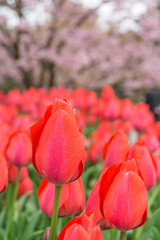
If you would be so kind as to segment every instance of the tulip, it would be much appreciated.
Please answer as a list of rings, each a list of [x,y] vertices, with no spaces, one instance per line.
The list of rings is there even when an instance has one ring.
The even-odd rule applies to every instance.
[[[126,156],[129,149],[129,142],[127,136],[121,131],[117,131],[104,146],[103,151],[103,156],[104,162],[106,167],[125,161]]]
[[[104,117],[110,120],[114,120],[120,117],[120,100],[118,98],[114,97],[108,101],[106,107],[104,111]]]
[[[95,218],[94,213],[90,212],[86,213],[85,212],[82,216],[78,217],[76,217],[69,222],[68,223],[62,230],[57,239],[58,240],[68,240],[72,239],[79,240],[85,239],[86,240],[93,240],[91,239],[99,240],[103,240],[103,238],[101,232],[100,227],[96,225],[96,221]]]
[[[3,126],[0,126],[0,151],[3,151],[6,146],[8,142],[8,137],[6,132],[3,128]]]
[[[139,131],[143,131],[147,130],[150,126],[152,126],[155,120],[154,117],[153,112],[152,114],[149,110],[149,105],[144,103],[140,103],[135,106],[134,113],[132,118],[132,122],[134,127],[135,128]]]
[[[156,134],[149,132],[141,134],[141,137],[139,138],[143,139],[146,145],[151,152],[155,152],[159,147],[160,145],[158,137],[157,138]]]
[[[5,152],[7,160],[12,164],[18,167],[21,167],[26,165],[30,163],[31,161],[32,153],[31,140],[29,135],[24,132],[18,131],[17,130],[9,139],[9,141],[5,149]]]
[[[118,119],[112,122],[112,127],[113,133],[114,133],[120,130],[125,131],[123,132],[127,134],[130,133],[133,127],[132,126],[131,122],[129,121],[123,121],[120,119]]]
[[[0,192],[6,191],[4,190],[7,188],[8,182],[8,169],[6,160],[1,152],[0,153]]]
[[[109,100],[115,96],[114,91],[112,87],[108,85],[108,86],[103,87],[101,94],[101,97],[106,100],[108,101]]]
[[[48,240],[49,235],[50,227],[47,227],[46,231],[43,236],[42,240]]]
[[[79,129],[77,119],[75,112],[66,101],[59,100],[55,100],[53,104],[48,107],[46,111],[44,116],[35,124],[31,128],[32,141],[33,153],[33,157],[32,161],[35,168],[38,173],[50,182],[59,185],[71,182],[75,180],[80,177],[83,171],[84,167],[85,144],[84,139]]]
[[[24,179],[25,180],[21,182],[18,187],[18,198],[19,198],[25,194],[29,192],[32,192],[33,190],[33,185],[32,180],[28,177]]]
[[[156,183],[157,177],[157,167],[154,159],[153,156],[147,147],[142,139],[139,139],[132,147],[129,151],[127,155],[127,160],[134,159],[135,159],[136,162],[138,167],[140,170],[145,183],[148,190],[154,187]]]
[[[103,175],[100,181],[100,187],[99,191],[100,199],[100,206],[101,212],[105,219],[108,224],[112,227],[125,231],[142,226],[146,220],[147,214],[147,205],[148,199],[147,190],[144,182],[139,174],[139,172],[135,160],[124,162],[117,165],[112,166],[107,169]]]
[[[133,114],[134,106],[130,100],[129,99],[125,99],[121,101],[121,110],[120,115],[123,120],[130,120],[132,118]]]
[[[78,178],[77,180],[71,183],[63,185],[62,188],[61,192],[59,208],[59,212],[58,216],[61,217],[65,216],[72,217],[72,216],[80,214],[84,210],[85,202],[85,196],[83,184],[81,178]],[[40,185],[38,189],[39,204],[40,208],[47,216],[51,218],[52,217],[53,205],[54,201],[55,185],[49,182],[45,179],[43,180],[42,180]]]
[[[8,173],[9,181],[12,183],[16,183],[17,176],[18,172],[18,167],[17,167],[13,165],[8,162],[7,161],[8,169]],[[19,181],[21,182],[25,180],[24,179],[28,177],[28,168],[26,167],[22,167],[20,170],[20,177]]]
[[[156,154],[158,155],[153,155],[154,158],[156,163],[157,169],[157,180],[160,181],[160,154]]]
[[[100,208],[100,200],[99,193],[100,181],[103,175],[102,173],[99,179],[92,190],[89,197],[87,202],[86,205],[86,212],[94,212],[96,220],[96,223],[100,225],[101,229],[106,230],[104,229],[108,229],[110,228],[109,223],[107,223],[102,214]]]

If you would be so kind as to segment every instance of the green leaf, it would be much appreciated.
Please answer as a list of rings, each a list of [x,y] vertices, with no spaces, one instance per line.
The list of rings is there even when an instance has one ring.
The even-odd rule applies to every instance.
[[[137,239],[144,240],[146,240],[150,238],[152,231],[153,227],[158,220],[160,220],[160,208],[158,209],[157,209],[147,221],[144,225],[144,226],[137,230]]]
[[[30,217],[27,223],[27,224],[28,225],[23,228],[24,229],[23,233],[22,237],[23,235],[23,240],[27,240],[32,234],[33,233],[36,226],[40,218],[41,212],[41,210],[40,210],[36,212],[35,212],[32,217]]]

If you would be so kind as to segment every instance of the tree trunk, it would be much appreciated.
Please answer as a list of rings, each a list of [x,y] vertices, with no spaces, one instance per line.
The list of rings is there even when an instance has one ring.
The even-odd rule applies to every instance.
[[[23,71],[23,82],[25,87],[28,88],[32,85],[33,85],[32,80],[32,71],[27,72]]]
[[[55,85],[55,64],[54,63],[50,63],[49,66],[49,87],[51,87]]]

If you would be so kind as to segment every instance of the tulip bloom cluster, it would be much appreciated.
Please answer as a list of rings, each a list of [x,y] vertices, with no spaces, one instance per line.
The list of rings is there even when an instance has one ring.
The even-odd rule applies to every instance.
[[[60,239],[72,239],[103,240],[101,230],[107,230],[115,228],[123,232],[141,227],[146,222],[148,207],[148,199],[147,190],[152,189],[160,178],[160,122],[156,122],[147,104],[143,103],[135,105],[128,99],[121,100],[116,97],[112,88],[108,86],[104,87],[99,98],[91,91],[79,88],[69,91],[62,86],[57,89],[53,88],[48,90],[31,88],[21,93],[17,90],[12,90],[6,95],[0,93],[0,110],[1,114],[0,123],[0,192],[6,190],[8,183],[14,185],[13,197],[14,201],[10,201],[11,208],[10,215],[14,213],[14,202],[26,193],[33,191],[33,184],[29,174],[36,176],[40,184],[38,190],[38,203],[43,215],[51,218],[51,228],[47,228],[42,240]],[[83,214],[74,218],[64,227],[58,237],[56,223],[56,217],[72,217]],[[102,166],[102,172],[99,171],[100,176],[92,179],[93,169],[98,172],[96,168],[98,164]],[[7,227],[8,240],[11,232],[10,222]],[[88,125],[92,125],[94,131],[87,133]],[[32,162],[36,172],[31,168],[27,166]],[[81,129],[86,133],[86,137],[82,135]],[[91,178],[85,178],[86,172]],[[39,176],[43,178],[40,183]],[[84,189],[85,185],[90,189]],[[90,171],[89,166],[93,164]],[[89,162],[85,165],[85,160]]]

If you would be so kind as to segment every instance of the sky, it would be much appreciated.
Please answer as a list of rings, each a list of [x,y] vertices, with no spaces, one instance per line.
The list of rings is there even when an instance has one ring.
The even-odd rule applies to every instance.
[[[128,17],[123,23],[123,24],[120,29],[121,32],[126,32],[129,30],[138,30],[138,25],[131,19],[139,18],[140,15],[146,11],[146,9],[145,5],[140,2],[131,7],[131,13],[132,17]],[[98,23],[99,27],[103,29],[104,29],[108,28],[106,22],[113,18],[113,13],[114,5],[112,2],[110,3],[105,4],[99,9],[98,14],[99,18]],[[43,24],[45,21],[47,17],[44,13],[44,8],[43,4],[38,3],[36,7],[36,11],[31,11],[26,13],[28,18],[28,21],[32,24],[36,24],[38,23]],[[0,11],[0,15],[8,16],[7,17],[9,26],[12,28],[13,27],[18,24],[18,19],[15,14],[11,11],[10,12],[7,8],[1,7]],[[71,0],[78,3],[82,3],[85,7],[96,7],[98,3],[99,5],[100,0]],[[122,12],[124,13],[120,13],[115,16],[114,15],[115,20],[119,20],[126,13]]]

